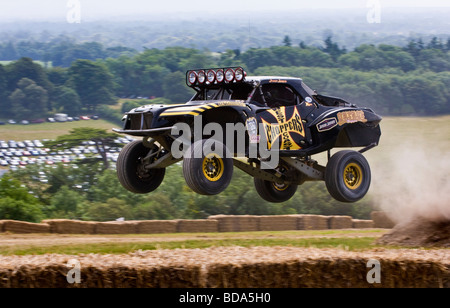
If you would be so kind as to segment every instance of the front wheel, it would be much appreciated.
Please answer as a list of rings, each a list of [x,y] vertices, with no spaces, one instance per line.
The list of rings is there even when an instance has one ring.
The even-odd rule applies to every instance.
[[[116,166],[118,178],[123,187],[134,193],[145,194],[153,191],[161,185],[165,175],[165,168],[152,169],[148,170],[144,168],[143,159],[148,155],[150,151],[157,151],[158,147],[154,144],[152,148],[145,147],[142,141],[137,140],[129,143],[122,149],[118,157]]]
[[[343,202],[355,202],[363,198],[366,194],[369,188],[371,180],[371,172],[368,162],[362,154],[355,151],[348,150],[338,152],[331,157],[326,167],[325,176],[325,180],[326,186],[331,196],[337,200]]]
[[[210,139],[204,139],[193,143],[183,159],[183,172],[187,185],[195,192],[204,195],[215,195],[225,190],[228,186],[231,180],[233,172],[233,163],[230,152],[224,144],[216,140]]]

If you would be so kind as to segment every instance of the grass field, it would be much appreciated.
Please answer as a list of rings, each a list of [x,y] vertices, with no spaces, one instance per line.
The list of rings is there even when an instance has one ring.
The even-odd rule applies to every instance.
[[[450,149],[450,116],[441,116],[439,117],[384,117],[381,123],[382,135],[380,145],[382,151],[389,150],[389,148],[396,145],[400,142],[419,140],[423,142],[424,140],[430,143],[439,141],[436,146],[446,149]],[[63,134],[67,134],[72,129],[78,127],[89,127],[105,129],[109,131],[118,125],[101,119],[97,120],[79,121],[59,123],[48,123],[24,125],[20,125],[16,124],[12,125],[8,124],[0,126],[0,139],[5,140],[12,139],[18,141],[38,139],[51,139]]]
[[[182,248],[190,249],[226,246],[240,246],[244,247],[265,246],[281,246],[327,248],[338,248],[353,251],[367,250],[376,247],[373,242],[388,230],[382,229],[357,229],[353,230],[326,230],[304,231],[275,231],[215,233],[202,233],[152,234],[108,235],[66,235],[44,234],[34,235],[20,234],[0,234],[0,255],[37,255],[49,253],[68,254],[85,254],[89,253],[112,254],[124,254],[139,250],[173,249]]]
[[[15,140],[17,141],[30,140],[54,139],[59,136],[69,133],[70,130],[81,127],[89,127],[93,128],[104,129],[110,132],[113,127],[117,127],[117,125],[107,121],[101,119],[97,120],[83,120],[70,122],[56,123],[44,122],[46,123],[25,125],[15,124],[0,125],[0,140]]]

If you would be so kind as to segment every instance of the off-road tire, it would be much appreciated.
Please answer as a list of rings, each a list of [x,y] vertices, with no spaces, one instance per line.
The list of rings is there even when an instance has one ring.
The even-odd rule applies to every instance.
[[[122,149],[118,157],[116,165],[117,174],[119,181],[124,188],[134,193],[145,194],[153,191],[159,187],[163,180],[165,175],[165,168],[157,168],[144,171],[142,170],[141,161],[148,153],[150,149],[144,146],[143,141],[137,140],[129,143]]]
[[[279,203],[284,202],[292,198],[297,191],[298,185],[287,185],[289,184],[282,185],[276,184],[276,183],[257,178],[254,178],[254,185],[256,190],[260,197],[269,202],[274,203]]]
[[[331,196],[337,200],[343,202],[355,202],[363,198],[366,194],[370,186],[371,180],[371,172],[368,162],[362,154],[358,152],[350,150],[345,150],[336,153],[332,156],[327,164],[325,174],[325,180],[326,186]]]
[[[227,188],[231,180],[233,172],[233,162],[229,151],[225,145],[217,140],[209,139],[203,139],[192,144],[183,158],[183,175],[188,186],[196,193],[204,195],[215,195],[220,193]]]

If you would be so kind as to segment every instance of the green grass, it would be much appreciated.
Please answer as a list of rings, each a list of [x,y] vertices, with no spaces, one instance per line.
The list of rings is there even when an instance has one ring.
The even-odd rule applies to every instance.
[[[50,253],[63,254],[85,254],[89,253],[108,254],[124,254],[139,250],[173,249],[182,248],[191,249],[224,246],[240,246],[244,247],[261,246],[283,246],[329,248],[339,248],[347,250],[365,250],[375,247],[374,241],[387,230],[381,229],[369,229],[365,230],[345,230],[281,231],[238,232],[214,233],[187,233],[165,234],[138,234],[116,235],[100,235],[106,239],[102,241],[85,243],[71,243],[71,238],[87,238],[98,237],[99,235],[63,235],[67,240],[67,244],[43,245],[38,242],[31,244],[21,244],[19,240],[16,245],[6,245],[0,246],[0,255],[38,255]],[[41,242],[49,238],[49,243],[55,234],[44,234],[38,237]],[[7,239],[10,235],[3,235],[1,239]],[[25,239],[30,237],[27,235],[20,235]],[[29,236],[36,239],[36,234]],[[128,237],[130,241],[126,241]]]
[[[56,123],[44,122],[46,123],[24,125],[18,124],[8,124],[0,126],[0,139],[5,140],[14,140],[18,141],[40,139],[38,140],[47,139],[55,139],[61,135],[68,134],[71,129],[82,127],[89,127],[93,128],[104,129],[110,132],[113,127],[117,127],[117,125],[107,121],[101,119],[97,120],[83,120],[70,122]]]
[[[203,248],[223,246],[240,246],[244,247],[261,246],[281,246],[304,247],[327,248],[339,248],[347,250],[363,250],[373,248],[376,237],[360,237],[358,238],[313,238],[291,239],[212,239],[202,240],[198,239],[178,241],[145,242],[111,243],[96,243],[84,244],[60,245],[41,247],[0,247],[0,255],[40,255],[49,253],[62,254],[69,254],[73,255],[80,254],[96,253],[101,254],[124,254],[139,250],[173,249],[180,248],[186,249]]]

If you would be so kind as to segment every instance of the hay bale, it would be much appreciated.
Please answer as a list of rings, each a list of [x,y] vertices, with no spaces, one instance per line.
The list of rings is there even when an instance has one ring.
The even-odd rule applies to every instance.
[[[97,222],[95,225],[95,233],[98,234],[134,234],[138,233],[137,230],[138,222],[132,221],[114,221],[110,222]]]
[[[50,233],[69,234],[94,234],[95,230],[96,222],[83,221],[64,219],[51,219],[41,221],[50,225]]]
[[[353,223],[352,222],[352,217],[350,216],[342,216],[338,215],[340,216],[330,216],[328,220],[329,229],[348,229],[352,228]]]
[[[238,232],[255,231],[259,231],[260,220],[259,216],[249,215],[214,215],[207,218],[219,221],[218,222],[218,232]]]
[[[371,219],[373,220],[375,229],[376,228],[387,228],[389,229],[394,227],[395,225],[395,223],[391,220],[386,212],[380,211],[374,211],[372,212],[371,213]]]
[[[218,232],[218,222],[217,220],[209,219],[198,219],[194,220],[178,220],[177,227],[177,232],[184,233],[207,232]]]
[[[360,229],[363,228],[374,228],[374,224],[372,220],[366,220],[356,219],[352,219],[352,228]]]
[[[235,225],[237,226],[237,230],[235,230],[241,232],[252,231],[259,231],[260,229],[260,216],[248,215],[237,215],[234,217],[235,221]]]
[[[213,215],[208,217],[208,219],[216,220],[218,223],[218,232],[237,232],[238,227],[235,222],[237,222],[235,219],[235,215]]]
[[[298,224],[297,225],[297,229],[300,230],[321,230],[328,229],[328,216],[320,215],[303,214],[301,215],[297,215]]]
[[[4,232],[3,229],[3,220],[0,220],[0,233],[3,232]]]
[[[298,215],[277,215],[273,216],[269,215],[259,216],[260,221],[260,225],[259,230],[264,231],[272,231],[293,230],[297,230],[298,224]]]
[[[139,221],[137,224],[137,228],[136,232],[142,234],[166,233],[176,233],[177,231],[177,221],[175,220],[147,220],[145,221]]]
[[[24,233],[50,233],[50,227],[48,224],[44,223],[33,223],[20,221],[10,220],[4,220],[3,223],[3,232]]]

